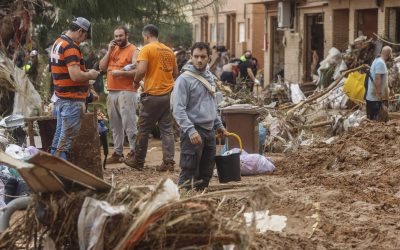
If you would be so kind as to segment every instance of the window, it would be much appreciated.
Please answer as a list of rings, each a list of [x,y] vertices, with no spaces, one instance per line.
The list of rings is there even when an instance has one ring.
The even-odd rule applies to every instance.
[[[400,7],[396,7],[398,8],[387,8],[385,12],[387,13],[386,16],[386,25],[385,30],[386,28],[386,34],[389,39],[397,43],[400,42]]]
[[[245,40],[245,23],[241,22],[240,24],[239,22],[239,42],[244,42]]]
[[[216,26],[213,22],[211,25],[210,23],[211,37],[211,42],[217,42],[217,36],[216,38],[217,33]]]
[[[225,25],[223,23],[219,23],[218,26],[218,44],[222,45],[223,43],[224,45],[225,39],[224,41],[225,35]]]

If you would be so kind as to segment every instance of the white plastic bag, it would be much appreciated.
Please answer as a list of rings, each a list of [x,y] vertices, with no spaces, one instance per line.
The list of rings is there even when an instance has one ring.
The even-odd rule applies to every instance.
[[[29,158],[29,157],[38,153],[38,149],[34,148],[36,147],[31,146],[27,148],[24,148],[14,144],[9,144],[6,148],[5,153],[14,158],[19,160],[23,160]]]
[[[275,170],[275,165],[264,156],[259,154],[243,154],[243,152],[240,158],[241,162],[240,166],[241,168],[241,175],[251,175],[267,173],[272,172]]]
[[[299,84],[296,84],[292,83],[291,85],[290,83],[291,96],[292,102],[295,104],[297,104],[301,102],[301,101],[306,99],[305,95],[304,94],[301,89],[300,90]]]
[[[16,159],[20,159],[19,160],[26,158],[30,156],[29,152],[26,152],[25,149],[17,145],[13,144],[9,144],[6,148],[5,153],[10,156]]]
[[[104,201],[97,200],[90,197],[86,197],[81,209],[78,219],[78,226],[77,226],[80,250],[100,250],[104,249],[104,230],[106,219],[115,215],[122,214],[127,212],[125,206],[112,206],[108,203]]]

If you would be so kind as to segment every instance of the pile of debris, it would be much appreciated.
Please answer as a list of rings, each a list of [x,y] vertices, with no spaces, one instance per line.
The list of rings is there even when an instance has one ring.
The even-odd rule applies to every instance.
[[[39,94],[35,89],[33,85],[28,78],[24,71],[14,65],[14,64],[0,49],[0,118],[12,114],[19,114],[27,117],[41,114],[42,107],[42,100]]]
[[[225,190],[195,195],[187,198],[180,196],[177,187],[170,179],[161,181],[152,191],[147,187],[129,187],[114,189],[107,193],[98,193],[91,191],[82,191],[66,194],[60,194],[36,195],[24,216],[0,236],[0,249],[10,249],[32,246],[36,248],[51,247],[47,249],[91,249],[99,247],[109,249],[173,249],[189,247],[222,247],[226,245],[244,246],[250,244],[249,239],[252,229],[245,224],[243,216],[246,207],[236,208],[229,207],[229,216],[223,203],[225,198],[221,200],[220,193],[236,193],[241,190],[230,191]]]
[[[234,93],[229,93],[222,104],[247,103],[263,107],[265,112],[260,115],[259,121],[267,130],[267,135],[264,147],[265,151],[274,152],[282,152],[295,151],[302,145],[308,145],[314,142],[330,140],[329,138],[342,133],[352,126],[358,126],[362,120],[367,119],[364,110],[364,87],[365,71],[368,67],[379,54],[386,41],[379,37],[375,40],[364,37],[358,37],[343,54],[337,48],[331,48],[326,58],[320,64],[317,78],[314,82],[316,88],[312,95],[305,95],[301,89],[302,85],[281,81],[269,85],[269,89],[262,95],[262,99],[249,95],[244,97]],[[397,99],[400,93],[400,57],[394,46],[393,55],[395,59],[387,63],[389,71],[389,85],[394,99],[389,100],[389,111],[398,111],[399,102]]]

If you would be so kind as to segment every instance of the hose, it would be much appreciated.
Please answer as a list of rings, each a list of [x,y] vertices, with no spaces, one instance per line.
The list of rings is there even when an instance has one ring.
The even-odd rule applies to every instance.
[[[9,203],[8,203],[6,207],[1,210],[0,211],[0,234],[6,230],[9,226],[10,219],[13,214],[18,210],[23,210],[27,208],[32,199],[31,197],[27,196],[23,197],[20,197],[13,200]]]

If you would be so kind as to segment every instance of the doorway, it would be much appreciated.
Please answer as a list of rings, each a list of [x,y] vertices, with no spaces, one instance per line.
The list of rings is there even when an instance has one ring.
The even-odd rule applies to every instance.
[[[276,16],[270,18],[271,25],[270,36],[271,40],[270,55],[271,56],[270,61],[271,61],[270,68],[270,74],[269,78],[273,81],[277,81],[277,76],[279,75],[283,77],[284,75],[284,71],[285,57],[284,53],[285,49],[282,42],[283,40],[284,35],[284,31],[280,30],[278,30],[278,20]]]
[[[317,73],[317,69],[319,68],[319,63],[323,60],[324,54],[324,13],[318,13],[316,14],[305,14],[305,35],[306,33],[305,42],[305,58],[303,81],[306,82],[313,80],[313,75]]]
[[[228,14],[227,17],[227,48],[230,52],[231,57],[235,56],[236,44],[236,15],[234,14]]]

